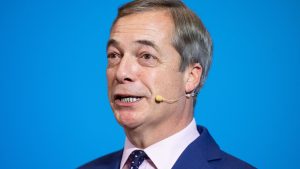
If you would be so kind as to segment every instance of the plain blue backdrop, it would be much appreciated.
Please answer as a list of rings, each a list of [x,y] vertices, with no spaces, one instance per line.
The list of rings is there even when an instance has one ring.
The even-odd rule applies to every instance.
[[[59,169],[74,168],[97,157],[113,151],[122,148],[124,140],[123,130],[115,121],[108,103],[105,72],[106,66],[106,55],[105,49],[111,23],[116,15],[118,7],[125,2],[124,0],[108,1],[90,0],[86,1],[30,0],[0,0],[0,169]],[[223,149],[258,167],[267,169],[300,168],[299,108],[300,82],[299,78],[300,52],[300,2],[295,0],[254,0],[250,1],[230,0],[185,0],[186,4],[194,10],[203,20],[214,40],[214,56],[212,68],[206,84],[199,95],[195,115],[198,123],[207,127]]]

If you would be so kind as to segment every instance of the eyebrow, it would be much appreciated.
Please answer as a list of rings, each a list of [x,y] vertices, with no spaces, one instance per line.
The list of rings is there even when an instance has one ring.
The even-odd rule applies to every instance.
[[[140,44],[147,46],[149,46],[153,48],[158,51],[159,51],[159,49],[157,45],[152,41],[146,40],[138,40],[134,42]],[[110,48],[108,47],[110,46],[114,46],[119,47],[120,45],[120,44],[117,40],[113,39],[110,39],[107,44],[106,49]]]
[[[159,49],[157,45],[152,41],[146,40],[138,40],[134,42],[137,42],[135,43],[141,44],[147,46],[149,46],[153,48],[157,51],[159,51]]]
[[[110,48],[108,47],[112,45],[113,46],[117,46],[118,47],[120,45],[119,42],[114,39],[110,39],[107,44],[106,49]]]

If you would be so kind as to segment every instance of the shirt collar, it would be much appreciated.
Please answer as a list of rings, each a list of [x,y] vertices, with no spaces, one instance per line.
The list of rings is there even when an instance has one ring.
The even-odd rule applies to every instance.
[[[197,130],[195,119],[193,119],[190,123],[190,124],[180,131],[169,137],[150,146],[145,149],[144,150],[148,156],[157,168],[172,168],[172,167],[181,154],[189,144],[195,140],[196,138],[200,136],[199,132]],[[133,145],[126,136],[122,159],[121,162],[121,168],[124,166],[131,152],[138,149],[138,148]]]

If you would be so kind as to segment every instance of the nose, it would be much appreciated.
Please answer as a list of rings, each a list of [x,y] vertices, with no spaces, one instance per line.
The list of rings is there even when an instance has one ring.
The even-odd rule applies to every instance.
[[[138,66],[136,62],[135,57],[128,55],[124,55],[121,60],[121,61],[118,66],[116,72],[116,78],[119,83],[123,83],[134,82],[136,79],[138,70]]]

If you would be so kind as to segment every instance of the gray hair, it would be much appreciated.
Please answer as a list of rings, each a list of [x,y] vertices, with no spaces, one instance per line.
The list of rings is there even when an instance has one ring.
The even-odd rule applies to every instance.
[[[194,91],[196,95],[204,83],[207,77],[209,69],[211,64],[213,47],[212,46],[212,40],[207,30],[202,22],[199,17],[186,6],[182,1],[178,0],[136,0],[123,5],[118,9],[118,15],[114,22],[113,26],[119,18],[132,14],[156,10],[165,10],[169,11],[173,20],[175,27],[175,31],[172,40],[172,44],[177,51],[181,57],[180,71],[184,71],[188,66],[195,63],[199,63],[202,68],[202,72],[201,81],[195,89]]]

